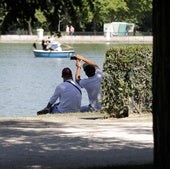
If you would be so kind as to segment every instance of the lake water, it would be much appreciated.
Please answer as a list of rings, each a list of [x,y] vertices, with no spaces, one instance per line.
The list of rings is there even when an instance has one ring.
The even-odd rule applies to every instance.
[[[64,59],[52,58],[38,58],[34,57],[32,50],[33,50],[32,44],[5,44],[1,43],[0,46],[0,109],[0,117],[35,116],[37,111],[38,111],[46,106],[50,98],[53,93],[56,86],[57,85],[62,82],[61,72],[64,67],[70,67],[74,74],[76,69],[75,65],[75,61],[71,60],[68,58]],[[102,68],[104,60],[104,56],[106,52],[113,45],[109,44],[70,44],[76,52],[94,61]],[[83,89],[83,97],[82,104],[88,104],[87,94]],[[81,77],[85,77],[83,70]]]

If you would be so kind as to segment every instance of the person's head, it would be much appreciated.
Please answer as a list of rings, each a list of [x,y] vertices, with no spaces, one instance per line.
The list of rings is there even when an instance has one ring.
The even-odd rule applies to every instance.
[[[89,77],[91,77],[95,75],[95,67],[92,65],[85,63],[83,64],[83,68],[85,72],[85,74]]]
[[[63,69],[62,72],[62,77],[64,80],[64,81],[68,79],[73,79],[72,76],[72,70],[71,72],[70,68],[67,67]]]
[[[56,36],[59,38],[62,37],[61,32],[56,32]]]

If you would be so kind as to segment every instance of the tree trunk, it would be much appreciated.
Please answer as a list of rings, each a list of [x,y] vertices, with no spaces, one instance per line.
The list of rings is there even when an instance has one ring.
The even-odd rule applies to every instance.
[[[28,35],[32,35],[32,30],[31,21],[26,22],[28,23]]]
[[[153,0],[153,122],[154,144],[154,169],[170,169],[170,20],[168,17],[170,13],[169,5],[167,0]]]

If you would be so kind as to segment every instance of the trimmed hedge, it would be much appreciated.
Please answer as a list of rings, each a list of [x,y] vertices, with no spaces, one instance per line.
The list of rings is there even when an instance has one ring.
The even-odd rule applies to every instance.
[[[105,55],[105,61],[103,66],[104,70],[104,76],[103,80],[101,84],[102,92],[102,108],[101,112],[109,114],[110,117],[114,117],[118,118],[123,117],[127,117],[131,113],[141,113],[144,111],[151,111],[152,97],[152,77],[151,79],[152,71],[152,45],[134,45],[132,46],[128,46],[114,47],[108,50]]]

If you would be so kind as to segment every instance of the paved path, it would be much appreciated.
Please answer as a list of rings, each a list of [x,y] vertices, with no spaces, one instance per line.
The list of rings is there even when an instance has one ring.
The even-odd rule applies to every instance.
[[[0,118],[0,169],[69,169],[75,169],[84,167],[126,164],[143,164],[152,162],[153,154],[152,120],[143,120],[143,118],[136,121],[132,118],[125,120],[104,119],[100,116],[92,115],[83,115],[79,116],[73,115],[48,115],[44,116],[21,118]]]
[[[62,36],[62,37],[58,39],[61,43],[105,43],[126,44],[152,44],[153,42],[153,37],[151,36],[116,36],[109,38],[107,38],[103,36],[80,36],[76,35],[78,36]],[[36,35],[0,35],[0,43],[30,43],[37,42],[41,43],[42,39],[42,38],[38,38],[38,36]],[[47,36],[42,37],[46,39],[49,37]]]

